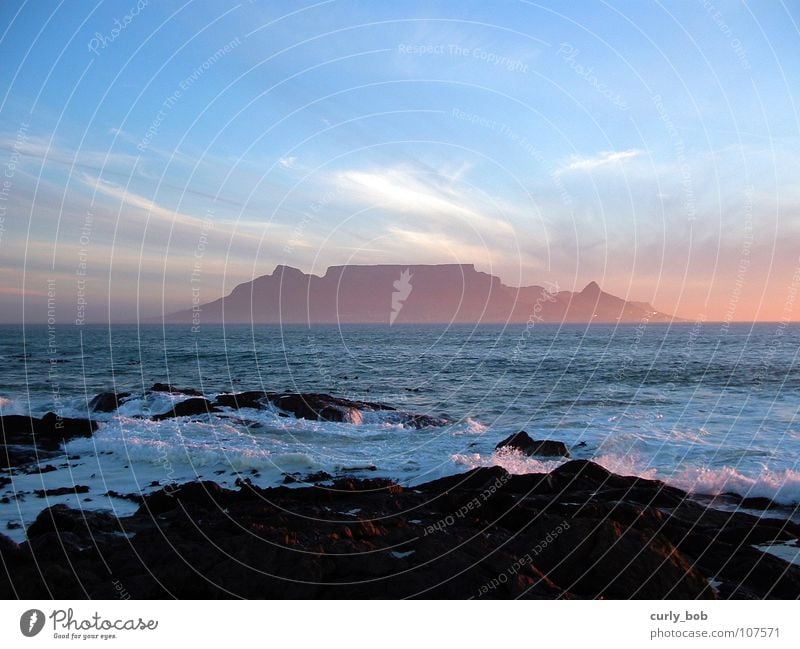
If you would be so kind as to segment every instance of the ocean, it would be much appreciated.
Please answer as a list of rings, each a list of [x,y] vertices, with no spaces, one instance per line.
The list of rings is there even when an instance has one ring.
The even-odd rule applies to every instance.
[[[548,471],[565,460],[494,451],[497,443],[513,432],[525,429],[533,438],[563,440],[574,458],[590,459],[617,473],[656,478],[694,493],[764,496],[786,505],[800,502],[800,366],[800,326],[787,324],[557,325],[536,323],[510,326],[205,326],[194,332],[190,326],[0,326],[0,415],[55,412],[64,417],[88,417],[88,400],[101,391],[132,392],[116,413],[91,413],[101,424],[93,437],[69,441],[66,457],[47,473],[13,474],[11,483],[0,489],[0,531],[16,538],[45,506],[61,502],[80,507],[112,509],[121,516],[138,505],[110,494],[145,493],[169,483],[205,479],[231,487],[241,478],[262,486],[281,485],[287,473],[300,477],[323,470],[333,475],[392,478],[407,486],[478,467],[498,464],[515,473]],[[282,416],[274,410],[223,412],[198,422],[186,417],[155,421],[142,415],[162,413],[187,396],[146,391],[156,381],[199,390],[208,396],[235,391],[323,392],[342,397],[386,403],[400,410],[446,418],[446,425],[417,429],[400,423],[391,412],[367,413],[360,424],[311,421]],[[88,493],[39,498],[32,491],[75,485],[89,486]]]

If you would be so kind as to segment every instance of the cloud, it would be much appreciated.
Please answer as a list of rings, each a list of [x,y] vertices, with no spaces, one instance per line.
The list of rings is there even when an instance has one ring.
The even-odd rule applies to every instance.
[[[475,196],[471,195],[463,188],[453,186],[452,171],[448,174],[424,172],[412,168],[399,166],[366,171],[351,170],[338,173],[335,180],[337,185],[344,188],[353,199],[369,205],[378,206],[400,213],[409,213],[424,216],[429,220],[445,217],[449,226],[454,227],[453,219],[460,220],[474,228],[510,233],[515,231],[506,219],[485,214],[492,206],[484,206],[485,210],[475,207]]]
[[[619,163],[637,157],[643,153],[640,150],[632,149],[624,151],[610,151],[602,152],[593,157],[589,157],[573,156],[565,167],[559,170],[560,173],[576,171],[586,171]]]
[[[0,150],[18,153],[22,157],[40,164],[52,164],[64,167],[84,169],[95,171],[114,169],[133,170],[137,162],[137,156],[131,154],[115,151],[73,150],[54,142],[52,138],[44,136],[28,135],[24,140],[16,140],[10,134],[0,134]]]
[[[296,164],[297,160],[296,156],[287,156],[279,158],[279,165],[284,168],[288,169],[292,169],[296,168]]]
[[[146,213],[148,217],[148,222],[161,221],[171,224],[187,226],[196,230],[201,230],[207,226],[208,219],[199,217],[184,213],[165,207],[150,199],[132,192],[114,183],[109,182],[103,179],[83,174],[81,178],[82,182],[95,191],[118,201],[129,207],[134,208]],[[285,236],[290,229],[288,225],[273,221],[240,219],[234,221],[214,220],[215,229],[237,239],[247,239],[260,243],[264,241],[265,231],[268,227],[271,235],[279,239]]]

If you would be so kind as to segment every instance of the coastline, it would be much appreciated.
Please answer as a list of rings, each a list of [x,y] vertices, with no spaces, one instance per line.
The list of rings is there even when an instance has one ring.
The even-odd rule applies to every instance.
[[[590,462],[574,459],[548,474],[511,475],[499,467],[481,468],[407,489],[382,479],[339,479],[326,486],[257,488],[243,480],[235,491],[207,481],[170,486],[144,497],[133,515],[117,517],[107,512],[88,512],[57,505],[45,509],[27,531],[27,541],[18,545],[0,534],[0,548],[7,574],[0,578],[2,598],[114,599],[124,592],[129,598],[386,599],[414,598],[525,599],[795,599],[800,596],[800,568],[764,549],[790,548],[797,542],[800,526],[790,521],[704,507],[681,491],[656,481],[615,475]]]
[[[106,493],[128,504],[116,513],[80,507],[86,485],[71,484],[36,496],[74,496],[79,508],[56,504],[42,509],[19,543],[0,533],[0,550],[6,573],[0,576],[0,598],[145,598],[418,598],[651,599],[795,599],[800,597],[800,526],[794,520],[798,507],[780,507],[768,499],[694,495],[657,480],[618,475],[586,459],[568,460],[548,472],[513,475],[500,466],[482,467],[410,487],[386,479],[324,474],[285,477],[288,486],[259,487],[243,476],[230,489],[208,479],[158,485],[134,494]],[[366,412],[394,412],[390,406],[315,394],[285,394],[254,391],[217,396],[212,402],[195,391],[157,383],[150,390],[183,395],[168,411],[152,415],[153,420],[208,417],[221,408],[240,410],[278,405],[287,417],[356,423]],[[98,424],[90,419],[2,417],[4,485],[12,484],[15,475],[49,471],[48,462],[66,458],[61,447],[76,438],[91,438]],[[115,411],[129,394],[102,393],[88,405],[95,412]],[[411,428],[442,424],[430,416],[398,411],[395,415]]]

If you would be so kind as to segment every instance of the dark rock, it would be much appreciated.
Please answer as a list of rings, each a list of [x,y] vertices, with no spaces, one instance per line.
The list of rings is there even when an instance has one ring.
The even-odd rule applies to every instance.
[[[46,414],[40,419],[33,417],[13,415],[0,417],[0,427],[3,433],[5,445],[27,445],[46,450],[57,450],[63,442],[78,437],[90,437],[97,428],[97,422],[88,419],[62,418],[51,412]]]
[[[51,496],[56,496],[86,493],[90,491],[90,487],[83,485],[76,485],[72,487],[65,487],[42,490],[34,490],[34,494],[39,498],[43,498]]]
[[[20,549],[19,545],[8,537],[1,533],[0,534],[0,558],[3,562],[15,564],[20,554]]]
[[[23,445],[10,444],[6,445],[0,445],[0,468],[22,467],[35,464],[41,459],[52,457],[57,454],[52,452],[44,451],[33,446]]]
[[[521,431],[510,436],[496,445],[496,451],[505,448],[518,450],[529,456],[536,455],[543,456],[570,457],[569,451],[563,442],[552,440],[534,440],[525,431]]]
[[[116,498],[118,499],[127,500],[138,503],[143,503],[143,498],[140,494],[132,493],[121,493],[114,490],[109,490],[103,495],[106,497]]]
[[[144,496],[143,501],[139,511],[146,511],[154,515],[170,511],[180,506],[213,510],[222,509],[221,500],[226,491],[216,483],[211,481],[191,482],[179,487],[173,485]]]
[[[94,412],[112,412],[116,411],[123,400],[131,396],[131,392],[122,392],[118,393],[110,392],[104,392],[98,394],[92,398],[88,405],[90,410]]]
[[[315,483],[328,481],[333,479],[332,475],[324,471],[318,471],[318,472],[306,475],[305,477],[300,478],[298,474],[284,474],[283,484],[306,483]]]
[[[174,404],[173,408],[166,412],[152,417],[153,420],[164,420],[169,418],[200,415],[220,412],[218,408],[214,407],[211,402],[204,398],[191,398],[184,401]]]
[[[779,504],[766,497],[747,497],[741,499],[739,503],[740,507],[749,509],[764,510],[779,508]]]
[[[156,383],[148,389],[149,392],[162,392],[180,394],[191,396],[203,396],[202,392],[190,388],[186,389],[177,387],[170,384]]]
[[[36,452],[36,448],[32,446],[25,446],[6,444],[0,445],[0,468],[5,469],[13,467],[20,467],[38,462],[40,455]]]
[[[50,472],[57,471],[57,468],[51,464],[48,464],[43,466],[39,465],[35,470],[31,471],[31,473],[37,473],[41,474]]]
[[[262,391],[250,391],[239,393],[218,395],[212,405],[218,407],[226,407],[236,409],[246,408],[259,409],[264,409],[268,398],[267,393]]]
[[[691,599],[714,597],[708,578],[720,580],[720,597],[797,599],[800,595],[800,570],[751,546],[797,538],[800,528],[791,521],[709,509],[656,481],[615,475],[590,462],[574,461],[548,474],[513,476],[500,467],[481,468],[407,489],[385,479],[340,478],[325,486],[259,488],[242,479],[238,490],[227,490],[210,481],[171,485],[146,496],[134,515],[118,519],[107,514],[56,506],[45,510],[28,529],[28,543],[17,546],[0,535],[0,550],[7,569],[0,572],[0,595],[32,599],[57,596],[66,599],[116,597],[107,575],[113,574],[132,597],[147,598],[435,598],[653,598]]]
[[[432,494],[441,494],[456,490],[480,491],[491,485],[497,484],[501,485],[509,481],[510,475],[506,470],[498,466],[491,467],[479,467],[464,473],[442,478],[419,485],[415,489],[421,492]]]
[[[590,519],[567,521],[568,528],[558,533],[552,530],[538,542],[534,562],[549,578],[565,590],[586,598],[637,599],[713,599],[714,595],[706,576],[702,574],[665,539],[657,534],[649,535],[630,527],[625,527],[610,519]]]
[[[100,532],[117,532],[120,528],[118,519],[110,513],[87,510],[75,510],[63,504],[58,504],[47,508],[41,512],[27,530],[28,539],[47,534],[69,532],[75,533],[82,537],[90,538],[92,534]]]
[[[451,421],[444,417],[439,417],[428,415],[412,413],[398,413],[400,421],[403,425],[407,425],[417,429],[432,427],[439,427],[448,425]]]
[[[295,417],[305,419],[360,424],[362,420],[361,408],[363,404],[325,394],[285,394],[272,396],[271,394],[270,399],[278,408],[295,415]]]
[[[324,471],[320,471],[307,475],[304,479],[305,482],[322,482],[327,481],[332,479],[334,477],[332,475]]]
[[[729,560],[720,566],[715,578],[723,582],[722,593],[727,597],[754,599],[772,598],[789,600],[798,598],[797,585],[800,580],[800,568],[768,554],[751,547],[738,547],[731,555]]]

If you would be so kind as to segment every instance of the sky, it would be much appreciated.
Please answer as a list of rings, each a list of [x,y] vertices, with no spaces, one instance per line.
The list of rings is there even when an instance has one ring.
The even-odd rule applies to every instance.
[[[800,8],[796,3],[683,0],[676,2],[397,2],[168,1],[68,2],[3,0],[0,14],[0,322],[128,322],[212,300],[283,263],[320,276],[330,264],[468,263],[514,286],[539,284],[574,291],[595,280],[607,291],[695,321],[798,320],[800,275]]]

